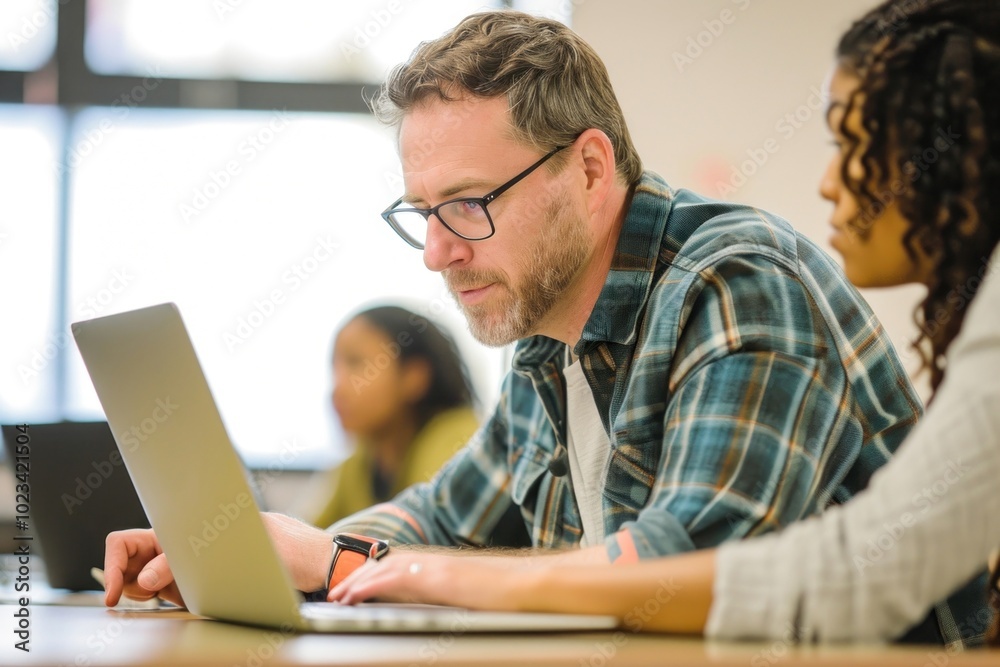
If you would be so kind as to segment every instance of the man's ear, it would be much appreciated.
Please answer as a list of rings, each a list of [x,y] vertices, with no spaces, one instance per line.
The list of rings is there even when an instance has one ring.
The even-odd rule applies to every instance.
[[[613,146],[609,138],[602,130],[592,128],[583,132],[576,141],[581,156],[583,161],[584,173],[586,179],[585,188],[588,210],[592,214],[598,210],[604,203],[616,180],[616,165]]]
[[[414,404],[421,400],[429,390],[432,378],[432,371],[429,362],[422,358],[414,358],[403,363],[401,369],[401,379],[403,394],[409,403]]]

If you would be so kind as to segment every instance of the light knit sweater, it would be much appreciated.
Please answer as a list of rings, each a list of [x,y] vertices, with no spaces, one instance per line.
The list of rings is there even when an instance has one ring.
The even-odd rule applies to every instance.
[[[706,629],[707,636],[718,638],[799,638],[804,641],[881,641],[894,639],[923,618],[934,604],[942,600],[984,568],[991,551],[1000,546],[1000,249],[985,268],[987,276],[966,317],[961,333],[949,350],[946,377],[926,415],[890,462],[874,476],[868,489],[844,505],[773,535],[725,545],[719,549],[713,603]]]

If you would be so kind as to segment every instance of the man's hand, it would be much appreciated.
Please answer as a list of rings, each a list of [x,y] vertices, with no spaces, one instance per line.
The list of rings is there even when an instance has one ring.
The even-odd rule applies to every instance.
[[[122,594],[131,599],[143,601],[158,597],[184,607],[182,598],[155,534],[151,529],[135,529],[113,532],[107,535],[104,571],[106,592],[105,604],[112,607],[118,604]]]
[[[157,597],[184,607],[182,597],[155,533],[148,528],[112,532],[106,539],[105,570],[106,604],[115,607],[123,594],[129,599],[146,600]],[[284,515],[263,512],[261,516],[279,555],[292,577],[294,585],[300,590],[308,592],[324,588],[332,555],[332,536],[324,531]]]
[[[329,592],[328,600],[352,604],[375,598],[384,601],[413,602],[459,606],[472,609],[483,608],[499,610],[517,608],[516,595],[512,594],[521,559],[510,559],[505,566],[484,559],[403,551],[393,553],[378,561],[370,561],[356,570]]]

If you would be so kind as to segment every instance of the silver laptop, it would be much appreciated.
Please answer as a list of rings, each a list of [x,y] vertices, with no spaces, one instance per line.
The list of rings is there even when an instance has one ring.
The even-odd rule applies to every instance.
[[[559,631],[611,629],[617,625],[614,616],[488,612],[422,605],[306,603],[295,589],[267,533],[240,460],[231,443],[176,305],[169,303],[72,324],[73,334],[149,521],[156,532],[189,610],[199,615],[230,622],[303,631],[342,632]]]

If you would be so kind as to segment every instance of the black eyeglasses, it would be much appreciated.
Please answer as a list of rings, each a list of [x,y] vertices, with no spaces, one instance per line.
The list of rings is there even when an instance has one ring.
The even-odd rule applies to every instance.
[[[425,248],[429,216],[434,215],[451,232],[466,240],[475,241],[487,239],[495,234],[495,226],[488,210],[488,204],[526,177],[554,155],[567,146],[562,146],[552,150],[536,162],[504,184],[482,197],[462,197],[446,201],[428,209],[399,206],[404,202],[400,198],[380,214],[404,241],[416,249]]]

